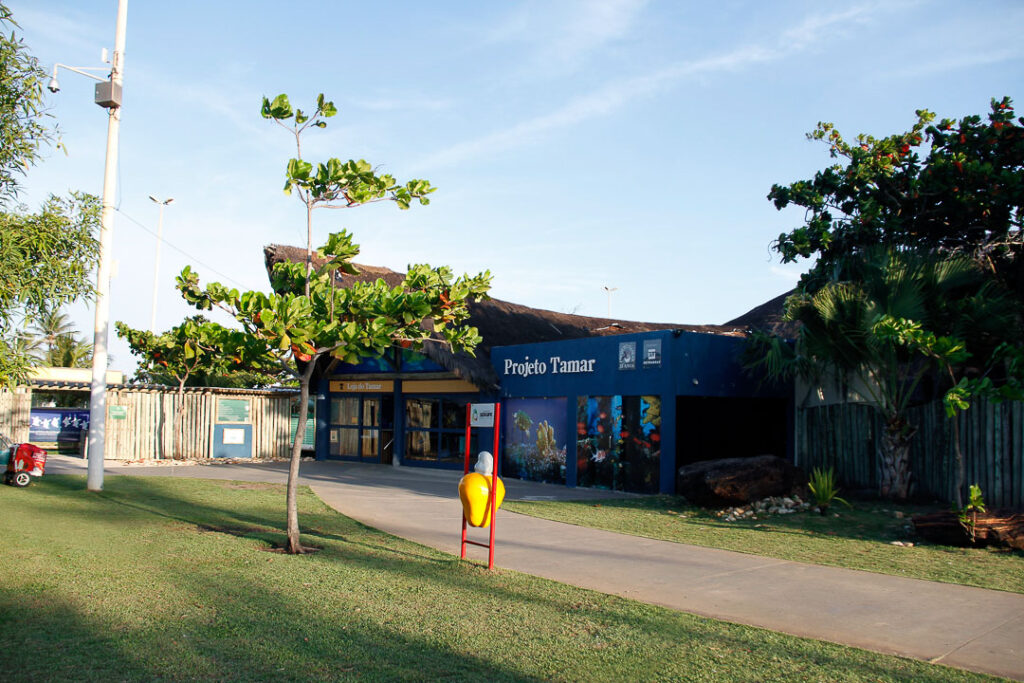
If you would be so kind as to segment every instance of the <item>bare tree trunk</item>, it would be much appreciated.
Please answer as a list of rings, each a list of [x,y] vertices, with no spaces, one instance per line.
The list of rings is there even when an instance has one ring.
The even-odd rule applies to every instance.
[[[882,442],[879,450],[880,462],[880,478],[879,493],[883,498],[901,501],[906,500],[909,494],[911,476],[909,451],[911,441],[917,430],[900,417],[887,419],[885,431],[882,436]]]
[[[177,395],[177,404],[175,408],[173,419],[173,432],[172,459],[177,460],[184,459],[181,449],[182,435],[182,423],[184,411],[183,399],[184,395],[184,388],[186,379],[179,380],[179,385]]]
[[[300,384],[300,404],[298,420],[292,448],[287,486],[286,506],[287,510],[287,535],[286,552],[290,554],[302,554],[298,521],[297,498],[297,486],[300,466],[302,445],[304,440],[306,423],[308,411],[309,386],[317,358],[315,354],[299,378]]]
[[[311,202],[307,200],[306,204],[307,214],[307,239],[306,262],[306,272],[304,294],[308,299],[310,291],[310,281],[313,268],[312,259],[312,212],[313,208]]]

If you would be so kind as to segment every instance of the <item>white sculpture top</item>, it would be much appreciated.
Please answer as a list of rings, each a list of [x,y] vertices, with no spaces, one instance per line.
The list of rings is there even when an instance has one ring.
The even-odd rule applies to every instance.
[[[479,453],[477,461],[474,468],[474,471],[485,476],[491,476],[493,472],[493,457],[491,453],[487,451],[483,451]]]

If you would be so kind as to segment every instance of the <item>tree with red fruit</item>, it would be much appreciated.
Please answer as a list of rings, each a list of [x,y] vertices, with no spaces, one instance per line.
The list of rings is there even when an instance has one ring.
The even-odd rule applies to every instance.
[[[174,429],[174,445],[172,449],[175,458],[188,457],[182,450],[181,418],[184,404],[184,388],[195,375],[222,375],[239,371],[261,371],[267,363],[261,349],[241,331],[229,329],[208,320],[200,314],[186,319],[182,323],[159,335],[147,331],[134,329],[119,320],[116,324],[117,334],[128,343],[132,354],[140,358],[136,376],[173,378],[178,388],[178,400],[173,419]]]
[[[1019,398],[1024,384],[1024,348],[1020,342],[1024,292],[1024,118],[1015,118],[1011,99],[993,100],[986,121],[979,115],[936,121],[933,113],[921,109],[911,130],[881,138],[861,134],[851,144],[829,123],[820,123],[808,138],[827,142],[835,163],[806,180],[773,186],[768,196],[780,210],[792,205],[804,208],[803,225],[780,235],[773,246],[785,263],[813,257],[817,260],[786,304],[785,319],[801,324],[794,345],[766,335],[755,335],[751,364],[775,376],[799,375],[814,381],[827,370],[857,378],[887,422],[880,453],[880,494],[905,499],[910,487],[909,444],[917,428],[906,420],[906,411],[926,379],[942,389],[948,416],[968,408],[973,397],[986,396],[998,400]],[[961,474],[955,491],[958,497],[964,482]]]
[[[816,264],[800,283],[803,292],[817,291],[843,263],[878,245],[947,256],[958,255],[973,258],[1020,301],[1024,299],[1024,118],[1017,118],[1009,97],[992,101],[987,120],[977,115],[939,120],[928,110],[918,110],[917,121],[909,131],[880,138],[861,134],[853,144],[845,140],[831,123],[820,123],[807,138],[826,142],[836,162],[809,179],[772,187],[768,197],[780,211],[793,204],[804,209],[802,225],[779,236],[774,246],[784,263],[816,257]]]

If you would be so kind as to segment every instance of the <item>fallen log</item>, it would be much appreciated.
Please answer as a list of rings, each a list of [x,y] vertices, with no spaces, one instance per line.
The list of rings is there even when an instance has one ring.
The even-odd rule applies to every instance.
[[[784,459],[771,455],[763,455],[749,458],[732,458],[697,462],[679,468],[677,475],[677,493],[691,502],[704,507],[721,507],[746,504],[769,497],[789,495],[797,485],[805,483],[807,478],[800,470]]]
[[[977,514],[975,525],[975,542],[972,544],[968,531],[960,521],[957,514],[951,511],[943,511],[913,516],[911,520],[918,535],[930,542],[943,545],[984,547],[993,546],[1024,550],[1024,513],[1010,510],[995,510]]]

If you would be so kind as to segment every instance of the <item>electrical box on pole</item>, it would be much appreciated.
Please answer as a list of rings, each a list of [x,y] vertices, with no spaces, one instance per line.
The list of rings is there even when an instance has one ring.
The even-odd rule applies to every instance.
[[[105,81],[96,84],[94,100],[97,105],[108,109],[121,107],[122,103],[122,84],[111,81]]]

